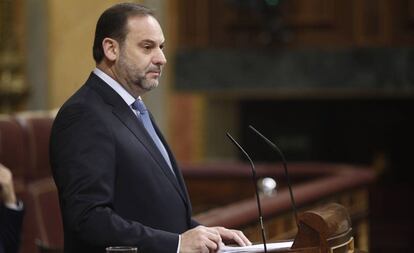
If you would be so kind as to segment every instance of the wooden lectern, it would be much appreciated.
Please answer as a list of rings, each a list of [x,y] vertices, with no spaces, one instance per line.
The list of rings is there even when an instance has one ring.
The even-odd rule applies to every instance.
[[[335,203],[331,203],[302,213],[298,216],[298,231],[291,248],[286,250],[280,250],[270,251],[268,252],[299,253],[343,253],[362,252],[354,249],[354,240],[352,234],[351,220],[344,206]]]

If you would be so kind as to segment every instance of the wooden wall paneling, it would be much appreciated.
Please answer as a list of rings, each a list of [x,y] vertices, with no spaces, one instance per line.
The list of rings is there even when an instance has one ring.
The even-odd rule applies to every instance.
[[[340,47],[353,45],[353,31],[352,20],[354,15],[351,1],[337,0],[338,1],[320,0],[309,1],[303,0],[296,0],[294,1],[286,1],[284,12],[284,18],[286,18],[289,29],[292,31],[292,41],[289,46],[298,47],[308,46],[319,47]]]
[[[354,0],[354,8],[355,16],[354,23],[355,45],[358,46],[385,46],[390,44],[390,28],[391,17],[390,6],[391,2],[388,0],[366,0],[364,1]]]
[[[211,20],[211,45],[215,46],[228,47],[236,44],[247,39],[243,37],[243,33],[239,28],[245,26],[245,22],[241,19],[243,16],[239,11],[230,9],[227,1],[213,0],[211,2],[211,7],[212,9],[210,22]],[[234,25],[236,20],[238,21],[238,25]]]
[[[414,0],[401,0],[395,1],[389,0],[388,4],[389,9],[392,14],[392,19],[389,24],[389,30],[391,37],[391,44],[399,46],[414,46]]]
[[[14,31],[16,38],[16,46],[23,56],[25,55],[26,45],[26,24],[25,26],[26,18],[25,5],[25,1],[19,0],[15,0],[13,1],[12,1],[14,5],[13,12],[13,21]]]
[[[293,0],[286,3],[285,11],[289,14],[285,15],[286,20],[292,25],[298,27],[332,27],[335,18],[334,13],[335,1],[319,0],[308,1],[300,0]]]
[[[269,47],[280,48],[280,46],[297,47],[351,47],[412,45],[414,41],[414,0],[314,0],[298,0],[280,1],[276,7],[267,7],[259,1],[254,5],[235,1],[209,0],[192,1],[188,0],[180,0],[180,24],[182,44],[187,47],[223,47],[228,48],[239,47]]]
[[[196,22],[197,26],[198,36],[196,41],[198,46],[205,46],[209,43],[210,39],[209,29],[210,25],[209,14],[209,2],[208,0],[204,0],[202,1],[194,1],[198,3],[197,4],[196,9],[197,7],[197,13]]]
[[[178,16],[181,22],[179,22],[180,28],[180,42],[179,47],[185,46],[194,47],[204,47],[208,45],[209,39],[209,33],[208,33],[210,24],[209,15],[209,4],[210,4],[208,0],[200,0],[196,1],[188,0],[183,0],[178,2],[179,7],[178,9],[179,11]]]
[[[414,26],[414,1],[412,0],[405,0],[408,1],[408,9],[407,7],[408,15],[408,20],[412,26],[413,24]]]
[[[10,0],[0,1],[0,112],[7,113],[24,108],[29,90],[27,83],[25,71],[26,45],[26,28],[25,24],[26,20],[25,5],[25,1],[19,0],[12,1]]]

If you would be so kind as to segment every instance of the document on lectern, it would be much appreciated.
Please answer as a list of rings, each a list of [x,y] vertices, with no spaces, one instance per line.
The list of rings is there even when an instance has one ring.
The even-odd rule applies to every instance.
[[[243,247],[235,246],[225,246],[221,248],[218,252],[219,253],[237,253],[258,252],[264,252],[264,245],[262,244],[257,244],[255,245],[247,246]],[[268,243],[266,244],[267,248],[268,251],[272,250],[283,249],[287,249],[292,247],[293,241],[284,241],[282,242],[272,243]]]

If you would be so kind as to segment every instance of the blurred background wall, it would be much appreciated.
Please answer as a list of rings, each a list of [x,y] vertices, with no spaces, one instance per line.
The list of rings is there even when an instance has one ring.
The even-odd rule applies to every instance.
[[[247,126],[251,123],[281,145],[289,161],[325,161],[373,165],[379,177],[372,194],[372,250],[399,248],[404,249],[412,238],[408,229],[412,222],[407,196],[413,192],[412,180],[409,174],[412,167],[411,148],[414,139],[412,114],[414,110],[414,76],[412,72],[414,64],[414,0],[157,0],[136,1],[155,9],[165,34],[168,63],[160,87],[144,97],[170,142],[179,161],[192,163],[241,159],[224,135],[228,130],[254,153],[254,160],[267,162],[279,160],[248,133]],[[96,21],[102,11],[118,1],[112,0],[65,1],[51,0],[0,0],[0,109],[3,114],[27,110],[46,110],[58,108],[85,80],[94,66],[91,50]]]

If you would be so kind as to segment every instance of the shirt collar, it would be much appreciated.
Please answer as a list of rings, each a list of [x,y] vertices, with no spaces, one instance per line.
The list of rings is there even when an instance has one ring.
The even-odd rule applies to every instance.
[[[107,84],[120,95],[125,102],[130,106],[134,103],[136,99],[127,91],[126,91],[124,87],[107,74],[98,68],[93,69],[93,73],[99,77],[101,79]],[[138,99],[141,99],[141,97],[138,97]]]

